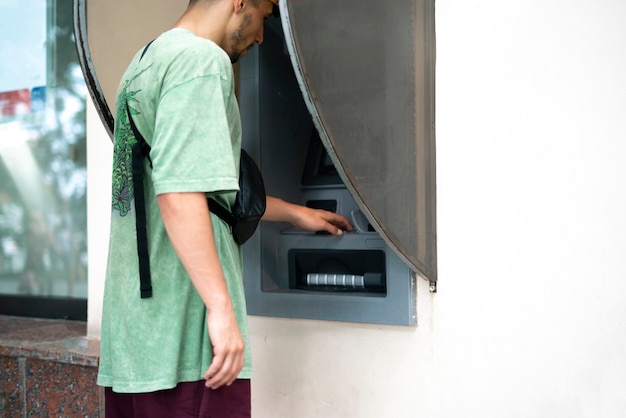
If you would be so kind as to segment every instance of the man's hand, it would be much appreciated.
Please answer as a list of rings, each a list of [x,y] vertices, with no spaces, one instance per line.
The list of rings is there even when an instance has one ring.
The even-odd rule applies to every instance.
[[[314,209],[303,206],[299,206],[296,215],[296,219],[291,223],[296,227],[311,231],[325,231],[333,235],[339,236],[343,235],[343,231],[352,231],[353,228],[348,219],[341,215],[329,211],[318,209]]]
[[[211,388],[216,389],[224,385],[230,385],[236,379],[244,364],[244,349],[245,345],[236,321],[236,318],[232,308],[229,306],[221,312],[216,312],[216,310],[211,310],[208,314],[208,330],[211,343],[212,343],[214,356],[210,366],[205,374],[206,386]]]
[[[271,196],[267,196],[267,208],[262,220],[288,222],[297,227],[310,231],[326,231],[333,235],[339,236],[343,234],[343,231],[352,231],[353,227],[345,216],[321,209],[315,209],[304,206],[292,204]]]

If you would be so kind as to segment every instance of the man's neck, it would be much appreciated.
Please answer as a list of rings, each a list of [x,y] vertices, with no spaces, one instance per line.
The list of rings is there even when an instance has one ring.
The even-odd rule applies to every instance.
[[[228,23],[232,14],[232,10],[228,1],[223,1],[209,5],[197,3],[193,6],[188,8],[175,24],[173,28],[180,28],[188,30],[192,32],[197,36],[211,40],[224,49]]]

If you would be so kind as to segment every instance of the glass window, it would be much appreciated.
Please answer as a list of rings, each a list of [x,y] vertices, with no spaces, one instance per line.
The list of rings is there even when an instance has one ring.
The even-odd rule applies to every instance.
[[[80,67],[74,42],[72,1],[58,0],[5,0],[0,3],[0,49],[4,58],[0,61],[0,294],[5,300],[29,297],[40,301],[64,299],[87,300],[86,201],[86,103],[87,91]],[[3,302],[0,306],[0,313],[5,313],[2,308],[11,304]]]

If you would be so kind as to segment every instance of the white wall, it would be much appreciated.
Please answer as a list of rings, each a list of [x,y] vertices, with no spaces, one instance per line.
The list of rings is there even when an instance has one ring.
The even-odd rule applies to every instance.
[[[105,129],[91,101],[88,101],[87,114],[87,148],[88,170],[87,178],[88,242],[88,281],[89,285],[88,294],[88,336],[96,338],[100,337],[100,326],[105,273],[107,260],[111,211],[112,165],[113,149],[112,142]]]
[[[439,293],[431,295],[425,281],[418,281],[418,328],[250,317],[255,371],[253,402],[254,418],[436,417],[527,418],[623,417],[626,412],[626,305],[622,300],[626,291],[626,81],[626,2],[618,0],[579,1],[437,0],[437,137]],[[97,336],[101,295],[102,251],[106,251],[108,200],[103,211],[94,207],[94,193],[106,194],[110,182],[108,154],[90,149],[90,332]],[[99,119],[91,114],[89,146],[111,149],[95,127]]]

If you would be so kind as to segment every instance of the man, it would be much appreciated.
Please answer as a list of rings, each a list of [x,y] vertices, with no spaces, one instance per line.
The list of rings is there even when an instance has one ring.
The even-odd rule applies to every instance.
[[[188,8],[172,29],[163,34],[135,56],[122,78],[117,98],[113,174],[113,206],[109,260],[105,287],[101,350],[98,384],[105,387],[106,417],[250,417],[250,388],[251,366],[242,278],[241,250],[233,239],[228,226],[208,211],[207,194],[228,207],[233,202],[238,184],[238,166],[241,138],[241,129],[231,66],[253,46],[263,41],[263,23],[271,14],[278,0],[191,0]],[[144,162],[146,211],[153,294],[151,298],[140,299],[131,164],[131,147],[135,141],[129,122],[128,114],[151,147],[149,159]],[[346,218],[336,214],[295,205],[269,196],[264,220],[289,222],[299,227],[314,231],[321,230],[337,235],[353,228]]]

